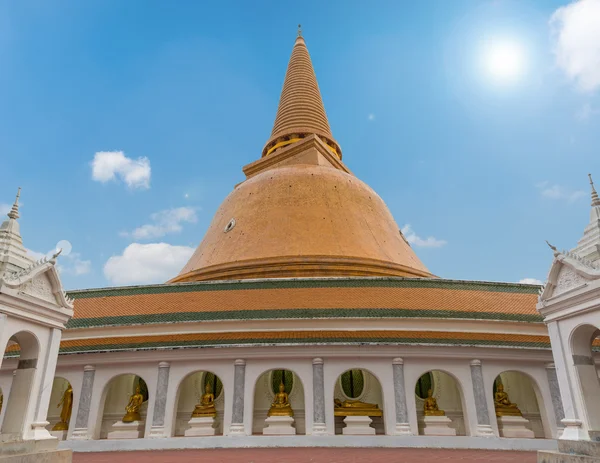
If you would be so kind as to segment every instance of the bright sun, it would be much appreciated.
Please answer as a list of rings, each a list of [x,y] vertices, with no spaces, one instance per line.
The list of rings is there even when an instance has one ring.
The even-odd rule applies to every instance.
[[[494,78],[501,81],[515,81],[522,75],[525,65],[525,59],[523,47],[518,42],[504,41],[490,42],[484,52],[484,61],[487,72]]]

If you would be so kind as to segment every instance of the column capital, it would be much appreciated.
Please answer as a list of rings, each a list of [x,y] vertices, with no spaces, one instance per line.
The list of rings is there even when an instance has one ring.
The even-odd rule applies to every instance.
[[[395,358],[393,358],[392,363],[394,365],[403,365],[404,363],[404,362],[403,358],[399,357]]]
[[[323,359],[321,358],[315,358],[312,360],[312,364],[315,365],[323,365],[324,363]]]
[[[555,363],[551,362],[549,364],[548,362],[545,366],[546,369],[556,369]]]
[[[93,365],[85,365],[83,369],[85,373],[85,371],[95,371],[96,367]]]
[[[470,363],[471,366],[481,366],[482,364],[481,360],[477,359],[472,359]]]
[[[244,359],[237,359],[234,361],[234,365],[238,366],[242,366],[246,365],[246,360]]]
[[[170,363],[165,361],[162,361],[158,363],[158,368],[168,368],[170,367]]]

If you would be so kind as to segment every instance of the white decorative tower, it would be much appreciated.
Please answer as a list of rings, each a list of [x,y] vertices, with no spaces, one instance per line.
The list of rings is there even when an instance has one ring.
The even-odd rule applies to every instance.
[[[0,435],[0,455],[10,455],[16,461],[37,461],[42,458],[47,462],[70,461],[71,450],[57,450],[58,440],[46,430],[46,418],[58,355],[62,331],[73,314],[73,305],[64,292],[55,265],[60,251],[51,257],[34,262],[27,254],[22,241],[18,219],[20,190],[7,219],[0,227],[0,348],[3,355],[0,359],[0,363],[10,363],[15,372],[8,397],[4,401],[5,410]]]
[[[554,257],[547,281],[540,294],[537,310],[544,316],[544,320],[548,327],[565,416],[562,422],[566,426],[560,439],[571,440],[600,440],[600,385],[593,348],[594,341],[600,334],[600,200],[590,175],[592,206],[590,220],[578,245],[571,251],[560,251],[551,245]]]

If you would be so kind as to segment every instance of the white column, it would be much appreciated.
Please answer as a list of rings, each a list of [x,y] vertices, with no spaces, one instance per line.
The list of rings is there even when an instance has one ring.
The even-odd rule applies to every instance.
[[[558,380],[556,372],[556,368],[554,363],[550,363],[546,365],[546,369],[551,399],[555,417],[554,427],[556,428],[555,438],[559,438],[562,434],[563,428],[562,420],[565,416],[561,398]]]
[[[404,374],[404,362],[402,358],[394,358],[392,362],[394,387],[395,407],[395,430],[394,434],[399,435],[412,435],[411,428],[409,422],[406,397]]]
[[[490,418],[487,403],[485,387],[483,376],[482,365],[480,360],[475,359],[470,362],[472,386],[476,410],[477,424],[474,435],[485,437],[494,437],[494,432],[490,422]]]
[[[95,373],[95,367],[91,365],[85,365],[84,370],[79,403],[76,416],[75,427],[72,434],[71,439],[76,440],[80,439],[84,440],[92,438],[88,433],[89,419]]]
[[[312,360],[313,368],[313,424],[312,435],[327,435],[325,412],[324,381],[323,358],[316,358]]]
[[[167,362],[160,362],[158,366],[158,370],[157,385],[154,402],[154,410],[151,430],[150,428],[149,438],[159,438],[166,437],[164,425],[166,408],[167,396],[169,381],[170,364]]]
[[[242,359],[237,359],[234,363],[234,380],[233,397],[232,420],[229,431],[229,434],[233,436],[242,436],[246,435],[244,424],[244,411],[245,377],[245,371],[246,361]]]
[[[43,358],[37,360],[43,363],[37,367],[41,379],[37,383],[39,388],[33,400],[36,405],[34,417],[30,427],[30,437],[35,440],[54,439],[54,438],[45,427],[50,423],[46,420],[56,367],[62,333],[60,329],[55,328],[50,331],[48,341]]]

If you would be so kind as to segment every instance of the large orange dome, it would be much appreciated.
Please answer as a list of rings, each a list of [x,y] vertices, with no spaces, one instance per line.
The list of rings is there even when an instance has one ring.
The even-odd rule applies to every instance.
[[[366,184],[350,174],[331,167],[316,165],[298,164],[264,171],[239,185],[225,200],[217,212],[201,244],[175,281],[194,281],[212,279],[317,276],[402,276],[423,277],[431,275],[403,238],[396,223],[382,199]]]
[[[389,276],[432,277],[407,243],[383,200],[369,187],[353,175],[342,162],[341,149],[331,134],[309,55],[303,37],[298,37],[290,60],[273,132],[263,151],[261,159],[244,167],[247,179],[236,187],[219,208],[203,240],[185,267],[171,282],[232,279],[328,276]]]

